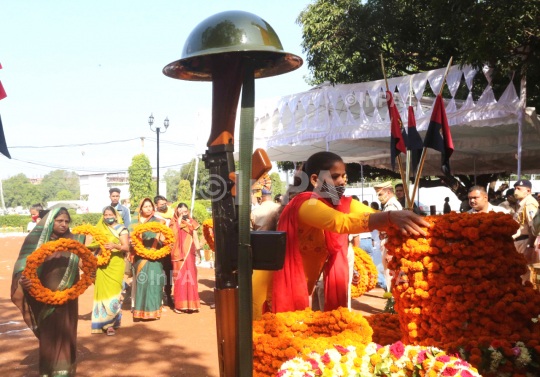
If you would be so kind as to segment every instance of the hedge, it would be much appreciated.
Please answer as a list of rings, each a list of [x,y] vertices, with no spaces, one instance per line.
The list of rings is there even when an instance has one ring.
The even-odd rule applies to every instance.
[[[22,227],[26,231],[28,223],[31,222],[31,216],[11,215],[6,215],[4,216],[0,216],[0,227]],[[89,224],[96,225],[101,216],[101,213],[76,214],[74,210],[69,210],[71,218],[71,222],[70,227],[73,228],[79,225],[85,224]]]

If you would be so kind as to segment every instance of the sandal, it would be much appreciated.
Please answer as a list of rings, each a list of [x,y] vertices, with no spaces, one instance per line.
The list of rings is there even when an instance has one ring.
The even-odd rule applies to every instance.
[[[185,312],[181,310],[175,309],[173,309],[174,312],[178,314],[184,314]]]
[[[115,334],[115,329],[113,327],[109,327],[106,332],[107,336],[114,336]]]

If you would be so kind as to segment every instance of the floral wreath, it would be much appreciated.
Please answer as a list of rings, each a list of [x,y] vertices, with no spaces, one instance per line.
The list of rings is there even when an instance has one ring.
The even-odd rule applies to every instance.
[[[210,231],[211,228],[213,231],[213,219],[208,219],[203,222],[203,231],[204,237],[208,245],[212,251],[215,251],[215,245],[213,232]]]
[[[371,258],[365,251],[357,247],[353,247],[355,257],[354,268],[360,276],[358,280],[358,284],[351,284],[351,298],[357,298],[370,291],[376,287],[378,271]]]
[[[37,250],[27,257],[26,264],[23,275],[32,282],[32,286],[28,291],[36,300],[49,305],[63,305],[69,300],[77,299],[96,279],[91,277],[91,273],[95,271],[97,267],[97,259],[87,247],[77,241],[69,239],[60,239],[42,244]],[[70,288],[60,291],[52,291],[42,285],[37,273],[37,269],[45,260],[49,256],[56,252],[61,251],[69,252],[78,256],[82,261],[82,271],[84,272],[79,281]]]
[[[100,267],[107,265],[109,263],[111,255],[111,251],[104,248],[104,244],[108,243],[108,239],[102,231],[98,229],[91,225],[82,225],[75,227],[72,231],[73,234],[77,234],[88,235],[92,236],[93,240],[99,243],[101,251],[101,255],[97,256],[97,266]]]
[[[173,232],[166,226],[158,222],[148,222],[144,224],[138,225],[132,233],[131,238],[133,247],[137,255],[146,259],[155,260],[161,259],[171,253],[171,246],[175,241]],[[160,249],[156,249],[154,248],[148,249],[143,245],[141,237],[143,233],[148,231],[155,233],[160,233],[164,235],[165,239],[163,242],[164,246]]]

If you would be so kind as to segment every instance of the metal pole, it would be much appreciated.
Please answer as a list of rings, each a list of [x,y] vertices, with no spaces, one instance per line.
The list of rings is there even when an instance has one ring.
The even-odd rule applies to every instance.
[[[361,163],[361,182],[362,192],[361,190],[362,201],[364,200],[364,196],[363,198],[364,192],[364,180],[363,167],[363,163]]]
[[[157,195],[159,195],[159,141],[160,129],[158,128],[156,129],[157,137]]]
[[[193,216],[193,211],[195,198],[195,194],[197,182],[198,170],[199,157],[197,154],[196,159],[194,176],[194,180],[192,193],[191,206],[191,216]]]

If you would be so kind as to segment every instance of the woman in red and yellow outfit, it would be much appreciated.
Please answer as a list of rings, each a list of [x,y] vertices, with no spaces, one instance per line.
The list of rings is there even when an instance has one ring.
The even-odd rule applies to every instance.
[[[258,319],[257,315],[265,301],[274,313],[301,310],[309,306],[309,297],[321,272],[324,272],[325,300],[325,311],[333,310],[339,307],[347,307],[348,277],[348,264],[347,260],[348,234],[362,233],[384,228],[392,224],[406,233],[425,234],[420,227],[430,226],[422,218],[409,211],[397,211],[381,213],[375,213],[371,208],[349,198],[342,196],[345,190],[346,178],[345,164],[339,156],[330,152],[320,152],[311,156],[302,168],[303,174],[302,184],[297,188],[300,193],[295,196],[285,208],[279,219],[278,230],[287,232],[287,247],[285,263],[283,269],[273,273],[272,290],[272,298],[254,297],[254,319]]]

